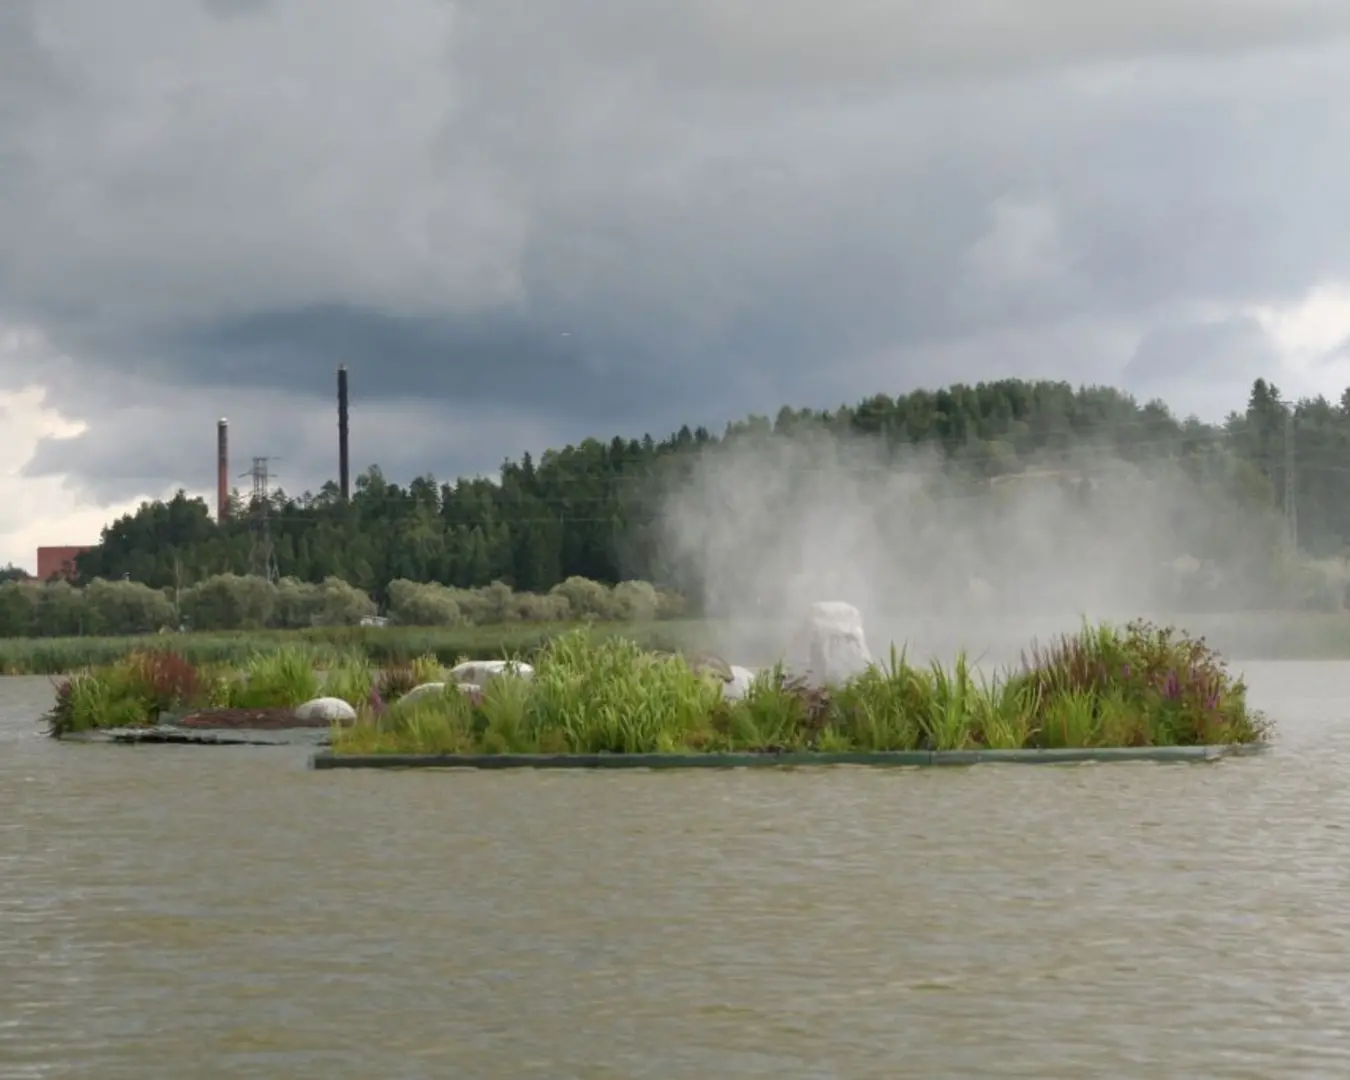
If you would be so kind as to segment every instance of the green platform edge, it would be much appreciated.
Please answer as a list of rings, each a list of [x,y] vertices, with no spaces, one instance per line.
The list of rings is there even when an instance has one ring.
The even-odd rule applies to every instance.
[[[531,768],[560,769],[626,769],[800,767],[843,765],[909,767],[990,764],[1052,764],[1137,761],[1166,762],[1211,761],[1226,757],[1256,753],[1266,749],[1264,744],[1121,748],[864,752],[704,753],[678,754],[500,754],[460,755],[342,754],[331,751],[318,751],[310,757],[311,768],[318,770],[345,769],[373,769],[457,768],[478,770]]]

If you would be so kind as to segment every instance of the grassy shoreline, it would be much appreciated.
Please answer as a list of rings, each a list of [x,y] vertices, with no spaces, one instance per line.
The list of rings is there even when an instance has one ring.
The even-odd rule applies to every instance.
[[[325,694],[347,703],[349,719],[333,726],[334,754],[688,754],[1057,749],[1258,744],[1268,737],[1268,721],[1246,703],[1245,686],[1205,644],[1170,629],[1133,622],[1125,627],[1089,626],[1029,651],[1021,665],[991,676],[977,674],[963,656],[952,666],[913,663],[892,648],[889,658],[838,684],[812,686],[776,667],[760,671],[749,686],[732,693],[729,672],[645,647],[628,637],[582,629],[555,637],[539,650],[525,676],[448,673],[430,652],[408,665],[380,670],[359,652],[349,651],[324,676],[315,668],[313,651],[296,647],[255,653],[242,670],[220,665],[202,669],[178,653],[160,649],[75,675],[61,684],[49,721],[52,735],[150,725],[183,710],[287,710]]]
[[[429,654],[449,666],[461,658],[480,659],[533,655],[551,639],[588,624],[574,623],[516,623],[499,625],[443,628],[427,627],[338,627],[310,629],[172,633],[122,637],[81,637],[0,639],[0,675],[68,675],[86,668],[115,664],[145,650],[176,652],[195,665],[245,665],[259,651],[303,649],[319,667],[339,666],[353,655],[361,655],[374,665],[400,665]],[[676,651],[699,637],[704,625],[693,619],[644,623],[612,622],[590,624],[596,635],[624,634],[652,648]]]
[[[650,649],[673,651],[706,649],[750,665],[771,664],[781,643],[782,624],[767,620],[670,619],[650,622],[518,623],[452,627],[332,627],[297,630],[206,632],[118,637],[0,638],[0,675],[66,675],[85,668],[119,663],[138,651],[168,649],[199,665],[243,665],[258,652],[298,646],[309,651],[321,667],[341,664],[345,658],[358,653],[375,665],[398,665],[429,654],[449,666],[459,658],[490,659],[506,656],[532,657],[552,639],[586,625],[599,636],[625,636]],[[1231,661],[1276,660],[1350,660],[1350,616],[1349,612],[1179,616],[1164,621],[1206,641]],[[868,634],[876,651],[884,652],[890,642],[946,660],[967,651],[999,661],[1014,661],[1027,640],[1043,640],[1078,625],[1076,617],[1052,619],[990,618],[975,619],[877,620]]]

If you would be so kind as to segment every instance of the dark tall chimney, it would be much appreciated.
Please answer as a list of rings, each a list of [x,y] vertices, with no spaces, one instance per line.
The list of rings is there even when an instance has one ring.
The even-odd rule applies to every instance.
[[[218,422],[218,457],[217,520],[218,524],[224,524],[228,517],[229,512],[228,455],[228,420],[222,417]]]
[[[350,492],[349,457],[348,379],[345,365],[340,365],[337,372],[338,402],[339,452],[340,489],[343,502],[348,501]]]

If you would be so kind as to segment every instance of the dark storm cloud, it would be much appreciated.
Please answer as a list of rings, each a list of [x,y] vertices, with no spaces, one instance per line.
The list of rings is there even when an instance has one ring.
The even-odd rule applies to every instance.
[[[246,391],[210,398],[143,394],[119,407],[114,422],[98,424],[74,438],[44,440],[22,474],[30,478],[62,476],[87,500],[105,506],[181,485],[193,491],[214,492],[216,470],[216,411],[229,412],[230,485],[248,491],[251,458],[268,456],[275,486],[296,494],[338,477],[336,413],[333,403]],[[525,447],[541,448],[579,437],[575,430],[544,417],[499,407],[477,408],[451,402],[399,399],[373,404],[355,400],[350,421],[353,475],[376,463],[391,477],[402,480],[430,473],[442,480],[496,471],[506,446],[515,457]]]
[[[0,5],[0,196],[13,196],[19,193],[31,153],[30,147],[24,137],[27,118],[35,111],[63,97],[70,86],[39,42],[37,31],[37,0],[8,0]],[[6,260],[5,232],[0,229],[0,290],[4,289]],[[0,312],[3,308],[4,292],[0,291]]]
[[[510,403],[524,412],[548,411],[565,399],[569,411],[583,421],[613,424],[633,415],[635,402],[661,395],[667,403],[704,404],[701,394],[689,395],[690,381],[677,365],[667,365],[639,339],[624,340],[602,327],[545,320],[534,326],[528,317],[492,314],[451,319],[393,315],[335,305],[280,312],[263,312],[154,341],[150,347],[156,356],[172,358],[163,363],[163,375],[187,366],[202,385],[248,385],[317,394],[331,393],[336,364],[346,363],[366,400],[431,398],[457,404]]]
[[[246,393],[325,411],[337,362],[347,362],[364,403],[441,402],[498,457],[524,448],[508,438],[663,431],[790,403],[819,404],[994,372],[1106,381],[1127,381],[1212,391],[1209,373],[1276,358],[1234,330],[1195,329],[1199,309],[1292,301],[1320,281],[1350,274],[1350,112],[1350,3],[1315,0],[1144,3],[1110,8],[1046,0],[999,5],[782,1],[771,8],[738,0],[544,3],[539,0],[176,3],[47,1],[1,8],[0,100],[25,103],[1,114],[0,319],[38,326],[84,375],[18,374],[51,385],[56,403],[90,421],[88,436],[44,446],[31,468],[111,480],[119,439],[151,470],[171,468],[86,374],[135,377],[201,403]]]

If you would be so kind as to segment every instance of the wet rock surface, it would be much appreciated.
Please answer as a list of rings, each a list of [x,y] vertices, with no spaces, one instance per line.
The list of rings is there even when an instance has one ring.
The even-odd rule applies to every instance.
[[[159,727],[225,730],[243,729],[260,730],[275,730],[331,727],[333,721],[313,714],[302,718],[294,708],[282,707],[258,709],[236,708],[223,708],[198,711],[177,717],[163,719]]]
[[[63,741],[82,743],[295,746],[322,748],[331,746],[331,726],[271,729],[182,727],[176,724],[161,724],[150,726],[69,733],[61,737]]]

